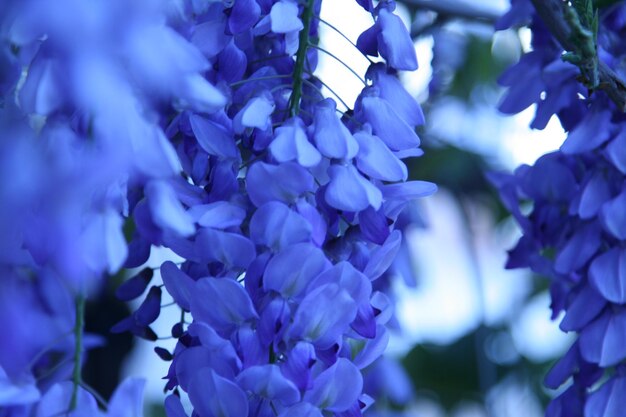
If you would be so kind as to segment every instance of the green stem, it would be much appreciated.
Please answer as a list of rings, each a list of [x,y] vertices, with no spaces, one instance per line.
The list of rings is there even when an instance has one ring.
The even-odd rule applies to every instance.
[[[302,15],[303,28],[300,32],[299,37],[299,46],[296,55],[296,61],[293,74],[293,88],[290,100],[290,115],[293,117],[299,113],[300,109],[300,102],[302,94],[303,78],[307,50],[309,45],[309,34],[313,13],[314,0],[307,0]]]
[[[580,48],[572,39],[572,30],[565,16],[565,8],[569,6],[561,0],[530,0],[540,18],[554,37],[560,44],[564,50],[572,52],[576,51]],[[626,82],[618,75],[602,60],[597,60],[598,68],[599,88],[603,90],[622,112],[626,112]]]
[[[75,340],[74,363],[73,374],[72,378],[73,384],[73,389],[69,407],[69,411],[72,411],[76,408],[77,402],[78,389],[81,384],[81,370],[83,343],[84,316],[85,308],[85,299],[83,295],[79,294],[76,299],[76,314],[74,332]]]

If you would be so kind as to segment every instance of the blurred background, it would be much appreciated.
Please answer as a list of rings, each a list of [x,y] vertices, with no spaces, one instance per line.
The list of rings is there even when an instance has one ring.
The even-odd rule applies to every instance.
[[[552,393],[541,386],[544,373],[572,342],[550,319],[547,281],[522,270],[505,271],[506,252],[520,235],[485,178],[485,172],[515,169],[519,164],[532,164],[540,155],[558,148],[566,137],[557,120],[552,120],[544,131],[531,131],[528,126],[535,112],[533,107],[511,118],[496,111],[503,91],[497,84],[498,75],[530,48],[530,33],[523,28],[494,33],[493,22],[508,9],[507,0],[398,0],[398,12],[413,36],[420,67],[416,72],[399,74],[402,81],[423,106],[427,124],[419,131],[425,156],[410,160],[410,178],[432,181],[439,185],[439,193],[417,203],[414,223],[408,225],[405,234],[409,250],[412,279],[397,277],[391,284],[398,301],[396,326],[385,359],[371,367],[372,380],[389,380],[391,384],[367,387],[378,397],[368,416],[479,417],[539,417]],[[108,337],[108,347],[91,351],[85,372],[85,380],[107,398],[121,375],[144,375],[149,379],[145,402],[149,404],[148,416],[164,416],[160,406],[163,396],[163,378],[169,365],[153,352],[155,343],[133,340],[127,335],[109,335],[108,329],[127,314],[127,307],[120,302],[106,315],[94,313],[100,308],[96,302],[89,306],[88,330]],[[340,30],[353,43],[373,19],[352,0],[324,1],[321,18]],[[335,93],[351,106],[363,84],[332,56],[320,53],[319,75],[333,91],[325,91],[331,98]],[[359,74],[364,74],[369,64],[350,42],[326,25],[320,25],[320,46],[346,63]],[[176,340],[167,337],[180,314],[175,307],[164,309],[153,330],[164,338],[155,345],[172,349]],[[148,267],[156,268],[173,254],[163,250],[153,251]],[[116,284],[114,280],[101,302],[110,306]]]

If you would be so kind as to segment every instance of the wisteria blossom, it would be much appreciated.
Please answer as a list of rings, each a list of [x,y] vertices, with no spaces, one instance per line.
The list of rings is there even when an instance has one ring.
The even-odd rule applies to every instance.
[[[168,417],[186,416],[179,396],[187,396],[196,416],[293,415],[358,415],[374,401],[364,391],[362,370],[380,357],[387,344],[392,305],[385,292],[373,291],[373,283],[389,269],[403,239],[395,223],[408,201],[434,193],[434,184],[408,180],[403,157],[421,155],[415,127],[425,122],[420,107],[398,82],[396,71],[417,69],[417,60],[407,28],[394,13],[394,1],[363,5],[374,23],[355,43],[364,54],[385,59],[372,65],[362,92],[350,112],[338,112],[335,98],[323,95],[316,71],[320,0],[296,1],[171,2],[143,1],[131,5],[116,1],[106,3],[65,1],[10,2],[3,8],[3,123],[15,138],[3,135],[3,174],[0,192],[10,204],[2,208],[2,238],[4,279],[0,320],[11,329],[12,343],[1,345],[2,415],[101,415],[94,398],[80,386],[80,358],[91,341],[82,335],[84,300],[99,290],[103,280],[121,269],[143,266],[154,246],[165,246],[185,260],[180,266],[169,261],[159,267],[164,286],[151,285],[153,271],[146,267],[118,288],[117,297],[126,301],[144,296],[139,308],[111,329],[155,341],[157,336],[150,326],[160,314],[162,294],[166,291],[182,311],[181,323],[174,323],[175,351],[156,351],[172,363],[165,383]],[[141,383],[127,380],[110,401],[107,414],[141,415]],[[17,324],[11,319],[27,304],[31,312]],[[49,328],[47,333],[28,334],[24,328]],[[61,355],[73,360],[50,360]]]

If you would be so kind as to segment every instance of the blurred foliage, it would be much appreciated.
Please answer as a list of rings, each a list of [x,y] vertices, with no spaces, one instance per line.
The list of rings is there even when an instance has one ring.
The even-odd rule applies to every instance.
[[[545,407],[548,397],[542,386],[543,377],[549,368],[550,363],[533,363],[519,354],[513,345],[509,324],[504,324],[500,327],[489,327],[482,325],[448,346],[416,345],[404,358],[402,362],[418,394],[436,399],[449,414],[465,401],[485,403],[489,390],[511,378],[524,382]],[[431,120],[430,110],[444,100],[456,99],[469,109],[479,104],[496,108],[500,92],[497,79],[521,51],[521,42],[512,31],[499,45],[495,40],[488,21],[447,15],[443,17],[407,4],[418,29],[413,32],[423,36],[433,36],[432,78],[429,90],[430,94],[424,106],[426,120]],[[481,206],[489,210],[497,224],[510,216],[500,201],[497,192],[486,179],[485,173],[499,168],[485,155],[460,147],[458,138],[435,137],[426,129],[421,133],[425,157],[411,159],[408,166],[410,178],[431,181],[446,189],[462,204],[467,201],[480,202]],[[496,361],[486,349],[490,342],[504,334],[509,337],[515,358],[508,361]],[[534,288],[529,296],[545,290],[548,284],[545,280],[533,279]],[[609,0],[595,1],[595,7],[606,7],[616,2]],[[456,123],[451,119],[444,123]]]
[[[459,98],[471,105],[473,93],[477,87],[484,85],[489,85],[495,87],[495,82],[500,74],[510,65],[510,62],[498,59],[493,56],[491,39],[486,39],[473,35],[469,35],[466,40],[465,47],[463,52],[464,58],[459,70],[455,72],[452,82],[446,94],[452,96]]]
[[[123,273],[120,273],[106,281],[107,285],[97,298],[90,298],[86,305],[85,330],[88,334],[101,336],[104,341],[103,345],[88,351],[87,358],[83,371],[83,380],[104,398],[108,400],[121,380],[121,371],[124,361],[132,349],[133,345],[133,336],[129,333],[114,334],[110,332],[110,328],[119,321],[131,314],[127,304],[115,298],[115,289],[123,281]]]
[[[497,384],[514,375],[517,379],[526,381],[544,405],[548,403],[548,397],[542,387],[542,379],[552,363],[535,363],[520,356],[507,363],[496,363],[486,357],[485,350],[489,336],[502,332],[508,332],[507,328],[491,328],[482,326],[451,344],[443,346],[433,345],[417,345],[405,356],[402,362],[418,394],[434,397],[448,412],[466,401],[484,401],[485,394]]]
[[[152,417],[167,417],[163,403],[151,403],[147,404],[145,408],[146,408],[145,416]]]
[[[485,174],[493,169],[483,155],[448,144],[430,145],[426,143],[423,148],[427,157],[412,159],[408,164],[410,178],[431,181],[448,190],[458,199],[463,199],[467,198],[478,199],[489,208],[497,223],[510,216],[502,204],[496,191],[486,179]]]
[[[596,8],[603,8],[612,6],[617,4],[623,2],[623,0],[594,0],[593,3]]]
[[[414,347],[404,359],[403,363],[417,391],[433,392],[444,408],[451,409],[459,402],[466,400],[482,400],[481,392],[479,370],[476,358],[476,349],[474,341],[474,336],[470,334],[447,346],[435,346],[419,345]]]

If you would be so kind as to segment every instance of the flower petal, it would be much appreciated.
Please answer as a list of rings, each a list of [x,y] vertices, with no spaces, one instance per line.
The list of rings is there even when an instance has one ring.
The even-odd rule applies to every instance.
[[[173,394],[166,397],[164,402],[164,406],[167,417],[188,417],[185,412],[179,397]]]
[[[313,135],[317,149],[325,156],[330,158],[345,159],[350,159],[354,157],[358,151],[358,144],[348,129],[339,119],[336,113],[336,103],[331,98],[326,98],[318,103],[315,108],[314,126],[315,126]]]
[[[4,369],[0,365],[0,406],[6,407],[29,404],[38,401],[41,396],[39,389],[37,388],[36,381],[33,377],[25,378],[17,383],[15,383],[9,378]]]
[[[340,357],[334,364],[315,378],[314,385],[312,389],[305,394],[305,400],[325,410],[336,412],[344,411],[351,407],[357,400],[361,393],[363,385],[363,380],[358,368],[347,359]]]
[[[626,249],[613,248],[594,259],[589,269],[589,281],[600,294],[609,301],[621,304],[626,303]]]
[[[390,267],[398,252],[402,241],[402,233],[398,230],[394,230],[387,239],[383,245],[378,247],[371,252],[370,258],[363,272],[367,276],[372,280],[374,280],[381,276]]]
[[[620,240],[626,240],[626,210],[623,209],[626,207],[626,191],[622,191],[618,196],[604,204],[600,214],[600,218],[605,229],[615,237]]]
[[[231,40],[227,46],[221,51],[218,57],[218,65],[220,69],[219,74],[223,80],[229,83],[240,81],[245,73],[247,66],[247,57],[243,51],[236,46],[234,40]],[[251,2],[256,3],[255,0],[248,0]]]
[[[370,207],[367,208],[359,213],[359,227],[364,238],[381,246],[388,237],[390,233],[388,220],[382,209],[377,211]]]
[[[398,115],[390,103],[386,100],[380,97],[377,87],[370,87],[367,94],[361,98],[361,109],[363,119],[371,125],[373,129],[373,133],[379,137],[391,150],[398,151],[415,148],[420,145],[420,140],[415,131],[409,124]]]
[[[606,148],[606,153],[609,159],[618,170],[623,173],[626,173],[626,130],[621,130],[609,143]]]
[[[194,319],[202,321],[210,325],[218,330],[223,330],[235,327],[248,320],[254,319],[258,317],[251,300],[243,287],[233,279],[205,277],[198,280],[191,298],[191,312]]]
[[[250,237],[255,243],[265,245],[276,252],[296,243],[307,241],[311,238],[312,225],[303,217],[284,204],[276,201],[271,201],[261,206],[253,215],[250,221]]]
[[[191,37],[191,42],[209,59],[214,57],[224,49],[232,37],[226,34],[226,22],[222,19],[214,19],[195,25],[193,33]]]
[[[188,392],[190,401],[194,407],[195,412],[204,417],[239,417],[248,415],[248,400],[246,394],[233,382],[216,374],[211,368],[206,367],[197,370],[190,383]]]
[[[564,274],[568,274],[577,270],[586,264],[589,259],[595,254],[600,247],[601,243],[600,236],[600,231],[596,221],[580,228],[567,242],[559,252],[555,260],[554,267],[557,272]]]
[[[128,378],[119,385],[113,394],[107,408],[107,414],[118,417],[143,417],[143,394],[146,380],[138,378]]]
[[[216,331],[211,326],[202,322],[196,321],[188,327],[190,335],[198,338],[202,346],[207,348],[211,351],[210,355],[217,365],[210,366],[223,376],[234,375],[240,371],[242,364],[238,355],[230,340],[227,340],[218,335]],[[222,364],[228,367],[222,368]],[[220,369],[224,369],[221,373]]]
[[[195,253],[198,258],[208,262],[219,262],[229,267],[233,267],[246,268],[256,256],[256,251],[253,243],[246,237],[240,234],[221,231],[209,228],[202,228],[197,234],[195,244]]]
[[[248,30],[254,26],[258,20],[261,14],[261,9],[256,0],[236,0],[232,8],[231,9],[228,21],[230,32],[236,35]]]
[[[602,106],[594,106],[580,122],[570,133],[560,149],[565,154],[577,154],[595,149],[608,140],[611,135],[612,126],[611,121],[612,113]]]
[[[354,166],[350,164],[349,166],[339,165],[332,165],[329,169],[331,180],[325,192],[325,199],[328,204],[336,209],[353,212],[361,211],[370,206],[378,210],[382,203],[382,194],[380,190],[358,173]]]
[[[302,402],[284,410],[277,417],[324,417],[320,409],[306,402]]]
[[[611,198],[607,179],[602,172],[595,172],[594,174],[585,185],[580,198],[580,202],[578,208],[578,214],[583,219],[590,219],[596,216],[603,204]]]
[[[343,333],[347,331],[350,323],[356,318],[357,305],[347,292],[334,283],[324,285],[314,289],[305,296],[295,313],[293,321],[287,333],[293,339],[309,341],[321,349],[327,349],[337,342]]]
[[[153,276],[153,270],[150,268],[144,268],[138,273],[120,285],[116,290],[116,297],[123,301],[129,301],[138,297],[145,291]]]
[[[262,162],[257,162],[250,167],[246,178],[246,188],[251,201],[258,207],[269,201],[281,201],[287,203],[293,203],[301,194],[314,190],[314,183],[313,176],[308,171],[298,164],[293,162],[289,162],[278,165],[272,165]]]
[[[191,218],[182,206],[175,193],[167,182],[159,180],[151,180],[145,187],[145,194],[148,201],[151,215],[155,224],[164,230],[169,231],[182,236],[187,236],[192,235],[195,231],[195,227]]]
[[[298,5],[294,2],[281,0],[273,4],[270,12],[271,26],[271,31],[275,33],[281,33],[298,32],[304,28],[304,26],[298,16]]]
[[[279,293],[285,298],[299,297],[314,277],[328,269],[331,265],[322,250],[309,243],[299,243],[287,247],[277,254],[268,262],[263,279],[263,286],[266,291],[273,290]]]
[[[354,133],[354,137],[359,145],[359,151],[356,157],[356,165],[359,170],[365,174],[373,178],[385,181],[406,181],[408,174],[406,165],[396,157],[384,143],[376,136],[374,136],[365,131]]]
[[[269,95],[262,95],[251,99],[246,104],[235,116],[233,120],[233,126],[235,133],[242,134],[246,128],[257,128],[261,130],[268,130],[271,126],[271,116],[275,108],[275,104]]]
[[[237,381],[242,388],[270,401],[277,401],[287,406],[294,404],[300,400],[300,393],[297,388],[291,381],[284,377],[278,365],[274,364],[261,365],[253,366],[242,371],[237,377]]]
[[[355,302],[357,302],[359,305],[369,303],[372,287],[371,283],[367,277],[361,272],[356,269],[353,265],[346,261],[341,261],[317,275],[310,283],[308,287],[308,291],[326,284],[335,283],[348,292]]]
[[[195,281],[181,270],[172,261],[165,261],[160,268],[161,276],[166,289],[180,308],[184,309],[186,311],[190,311],[190,304],[191,294],[194,289]]]
[[[579,292],[574,294],[574,297],[568,307],[565,315],[559,327],[565,332],[572,331],[579,331],[595,318],[603,309],[607,303],[606,299],[599,294],[591,285],[585,285]]]
[[[378,36],[378,46],[381,56],[386,60],[388,65],[394,69],[412,71],[416,70],[418,67],[414,44],[407,29],[401,19],[391,11],[384,7],[379,10],[378,22],[380,25],[380,32]]]
[[[304,167],[312,167],[318,165],[321,160],[321,155],[317,149],[310,143],[307,137],[302,120],[298,118],[294,118],[289,120],[275,131],[275,137],[269,146],[269,149],[275,159],[279,162],[285,162],[295,160]]]
[[[374,64],[368,69],[367,76],[373,80],[373,85],[379,88],[381,97],[390,103],[401,118],[411,126],[423,125],[425,121],[423,112],[417,101],[404,87],[398,78],[391,74],[387,73],[385,66],[381,64]]]
[[[626,396],[626,377],[617,374],[604,384],[597,390],[590,394],[585,404],[584,411],[585,417],[622,417],[624,410],[622,399]]]
[[[580,351],[582,356],[586,361],[599,364],[602,368],[615,365],[626,358],[626,351],[623,349],[626,344],[626,310],[615,312],[607,311],[582,330],[580,337]]]
[[[315,347],[311,344],[307,342],[299,341],[295,345],[288,353],[286,356],[286,360],[280,364],[283,374],[293,381],[299,390],[304,391],[310,389],[312,386],[311,370],[316,361]]]
[[[226,129],[210,120],[201,116],[193,114],[189,118],[189,122],[194,135],[200,145],[208,154],[218,156],[225,158],[235,158],[239,155],[234,138]]]
[[[245,210],[239,206],[225,201],[219,201],[209,204],[198,204],[191,207],[188,212],[195,222],[202,226],[221,230],[240,226],[247,214]]]

